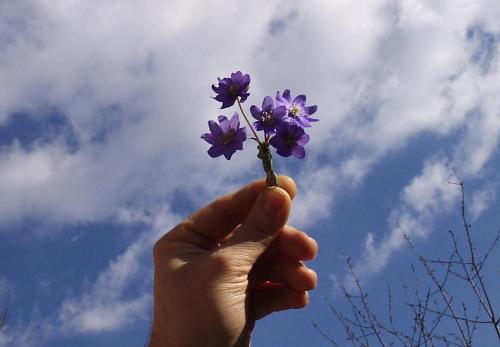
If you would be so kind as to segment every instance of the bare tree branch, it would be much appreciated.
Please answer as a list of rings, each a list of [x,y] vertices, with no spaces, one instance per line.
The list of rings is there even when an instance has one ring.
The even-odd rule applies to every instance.
[[[368,301],[368,295],[355,271],[350,257],[346,257],[347,272],[353,281],[354,294],[342,287],[343,293],[351,311],[351,316],[340,312],[330,302],[329,305],[336,319],[344,329],[346,340],[354,346],[368,346],[372,345],[393,346],[398,343],[404,347],[423,346],[450,346],[471,347],[479,326],[487,327],[492,326],[500,342],[500,313],[495,311],[494,298],[488,290],[484,271],[487,261],[496,248],[500,237],[500,228],[486,250],[482,255],[475,246],[471,225],[467,219],[464,183],[453,170],[455,180],[448,183],[458,186],[461,194],[460,207],[460,214],[463,227],[463,238],[451,230],[449,231],[451,248],[448,257],[434,258],[420,254],[409,235],[400,227],[401,232],[414,255],[422,266],[424,277],[426,281],[424,286],[414,266],[410,266],[412,275],[415,280],[412,291],[400,274],[401,286],[406,297],[405,306],[409,308],[409,313],[412,318],[405,329],[395,325],[400,321],[395,317],[394,304],[394,293],[389,283],[387,283],[387,320],[380,321]],[[473,295],[467,295],[463,301],[456,294],[457,287],[461,284],[472,290]],[[312,320],[314,328],[333,345],[340,345],[325,333]],[[450,326],[445,321],[451,322],[455,328],[450,331]]]

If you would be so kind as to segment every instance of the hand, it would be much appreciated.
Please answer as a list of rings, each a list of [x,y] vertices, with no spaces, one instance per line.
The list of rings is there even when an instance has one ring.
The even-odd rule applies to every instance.
[[[154,246],[154,305],[153,326],[150,347],[181,346],[249,346],[250,336],[256,320],[276,311],[305,307],[308,302],[307,291],[315,288],[317,281],[316,273],[304,266],[301,261],[313,259],[317,252],[317,243],[304,233],[286,225],[296,188],[292,179],[283,176],[279,178],[280,188],[267,189],[263,180],[248,185],[236,192],[220,198],[198,211],[164,235]]]

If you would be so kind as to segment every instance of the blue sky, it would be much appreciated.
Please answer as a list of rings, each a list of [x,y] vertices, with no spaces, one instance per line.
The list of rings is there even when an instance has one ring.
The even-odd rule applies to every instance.
[[[380,310],[386,282],[398,289],[398,272],[410,277],[410,265],[417,262],[402,237],[401,229],[411,236],[422,253],[439,254],[448,246],[447,229],[461,230],[458,187],[448,184],[454,169],[466,183],[468,213],[481,246],[485,246],[499,227],[500,71],[499,65],[500,5],[494,0],[394,1],[371,0],[362,3],[350,1],[219,1],[5,0],[0,3],[0,294],[9,298],[9,323],[0,334],[0,346],[142,346],[147,340],[150,325],[152,272],[151,247],[156,239],[190,213],[216,197],[263,175],[250,143],[230,161],[209,158],[200,135],[207,131],[207,121],[219,115],[210,87],[217,79],[239,69],[251,75],[251,95],[245,105],[261,104],[263,97],[290,88],[293,94],[307,93],[308,104],[317,104],[319,122],[312,128],[305,161],[276,158],[277,171],[292,176],[299,186],[290,222],[317,239],[321,252],[310,265],[319,273],[319,286],[311,295],[308,309],[277,314],[258,322],[254,335],[255,346],[329,346],[310,323],[310,317],[340,342],[343,334],[324,300],[341,308],[344,304],[338,285],[349,283],[342,254],[351,255],[355,269]],[[488,269],[492,291],[499,291],[497,250]],[[495,341],[486,330],[480,332],[480,345],[490,345]],[[404,304],[396,308],[404,321]]]

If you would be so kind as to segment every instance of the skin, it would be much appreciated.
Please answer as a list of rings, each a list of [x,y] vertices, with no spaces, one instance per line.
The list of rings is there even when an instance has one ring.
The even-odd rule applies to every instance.
[[[286,224],[296,192],[296,186],[291,178],[282,175],[279,179],[280,187],[272,189],[266,188],[264,180],[256,181],[235,192],[222,197],[196,212],[171,230],[156,242],[154,249],[154,310],[152,334],[149,347],[182,346],[249,346],[251,333],[257,320],[276,311],[306,307],[308,300],[307,291],[316,288],[317,274],[304,265],[301,261],[313,259],[317,252],[317,243],[304,233]]]

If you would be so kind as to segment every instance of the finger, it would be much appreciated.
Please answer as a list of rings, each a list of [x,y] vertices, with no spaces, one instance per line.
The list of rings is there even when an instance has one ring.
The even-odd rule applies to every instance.
[[[298,230],[286,224],[261,257],[268,259],[279,257],[284,257],[297,260],[311,260],[316,257],[318,250],[318,246],[316,241],[303,232]]]
[[[223,239],[241,223],[249,213],[259,195],[267,187],[263,179],[247,185],[238,191],[219,198],[196,212],[167,234],[167,239],[173,239],[177,241],[191,242],[195,244],[207,245],[202,239],[218,242]],[[286,191],[292,199],[296,193],[296,186],[294,182],[290,177],[284,176],[279,176],[279,186]]]
[[[268,281],[282,283],[287,285],[293,289],[300,291],[311,290],[315,288],[317,284],[317,274],[299,261],[284,258],[282,259],[276,259],[272,262],[258,261],[252,270],[250,279],[254,277],[263,282]]]
[[[256,320],[262,318],[271,313],[283,310],[292,309],[297,309],[305,307],[308,303],[308,293],[305,291],[297,291],[290,288],[285,285],[275,284],[267,284],[255,290],[250,295],[250,303]]]
[[[229,254],[233,261],[241,261],[240,264],[245,265],[250,269],[258,258],[271,243],[274,238],[286,223],[291,209],[291,200],[289,194],[281,188],[278,187],[273,189],[264,189],[258,197],[249,213],[241,224],[232,234],[222,246],[220,250],[220,255]]]

